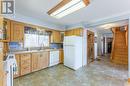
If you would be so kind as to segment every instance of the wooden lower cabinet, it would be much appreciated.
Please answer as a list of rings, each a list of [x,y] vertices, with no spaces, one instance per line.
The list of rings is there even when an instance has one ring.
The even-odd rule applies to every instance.
[[[3,62],[1,60],[0,63],[0,86],[6,86],[5,81],[6,81],[6,77],[3,66]]]
[[[32,72],[39,70],[38,65],[38,63],[39,53],[32,53]]]
[[[16,54],[15,56],[17,64],[18,69],[18,73],[14,75],[14,79],[15,78],[20,76],[20,55]]]
[[[15,55],[18,67],[18,74],[14,75],[14,78],[24,75],[28,74],[29,73],[37,71],[48,67],[49,63],[49,51],[44,51],[46,52],[31,53],[21,54],[17,54]]]
[[[21,70],[20,71],[21,75],[23,75],[27,74],[31,72],[31,54],[21,54],[20,62],[21,60],[20,64]]]
[[[46,52],[39,53],[38,62],[38,66],[39,70],[44,68],[48,67],[49,63],[49,52],[46,51]]]
[[[64,54],[63,50],[60,50],[59,53],[59,60],[60,62],[58,63],[64,63]]]

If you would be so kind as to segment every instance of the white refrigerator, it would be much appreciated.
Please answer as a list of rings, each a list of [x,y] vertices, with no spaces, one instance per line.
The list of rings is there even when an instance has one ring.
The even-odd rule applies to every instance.
[[[74,70],[76,70],[83,66],[82,63],[83,65],[83,38],[78,36],[65,36],[64,39],[64,46],[63,44],[64,52],[64,65]]]

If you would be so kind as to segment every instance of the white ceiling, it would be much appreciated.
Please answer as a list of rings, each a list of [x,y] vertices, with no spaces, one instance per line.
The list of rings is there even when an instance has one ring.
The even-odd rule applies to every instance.
[[[123,14],[128,13],[130,13],[130,0],[92,0],[90,5],[89,6],[82,9],[76,12],[64,17],[65,18],[57,19],[50,17],[52,16],[47,15],[48,10],[49,10],[59,3],[59,2],[63,0],[15,0],[16,2],[16,13],[26,16],[33,17],[35,20],[35,18],[41,20],[45,22],[49,22],[54,24],[67,25],[74,24],[82,22],[88,22],[95,21],[97,20],[106,18],[111,16]]]

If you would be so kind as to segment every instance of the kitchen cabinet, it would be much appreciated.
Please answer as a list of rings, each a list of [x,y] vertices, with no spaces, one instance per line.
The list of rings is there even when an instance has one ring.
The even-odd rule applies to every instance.
[[[23,75],[27,74],[31,72],[31,54],[21,54],[21,59],[20,57],[21,62],[20,63],[20,68],[21,66],[20,71],[21,75]]]
[[[82,36],[83,34],[83,29],[81,28],[76,28],[78,29],[74,29],[65,31],[65,36]]]
[[[46,51],[42,52],[30,53],[18,54],[14,55],[16,56],[16,59],[18,67],[18,74],[14,75],[14,78],[24,75],[28,74],[29,73],[37,71],[48,67],[49,65],[49,51]]]
[[[39,55],[40,57],[39,53],[32,53],[32,72],[36,71],[40,68],[38,68],[38,64],[39,62],[38,61]]]
[[[5,79],[5,74],[3,70],[4,70],[3,67],[3,63],[4,62],[0,61],[0,86],[6,86],[5,83],[6,79],[5,81],[6,77]]]
[[[59,53],[59,63],[63,63],[64,61],[64,54],[63,50],[60,50]]]
[[[44,68],[48,67],[49,63],[49,52],[48,51],[44,51],[46,52],[39,53],[38,62],[38,66],[39,70]]]
[[[22,23],[11,21],[11,41],[16,42],[23,42],[24,40],[24,25]]]
[[[49,62],[48,64],[49,60],[49,52],[47,51],[43,51],[45,52],[36,53],[32,53],[32,71],[35,71],[43,69],[47,67],[48,67]]]
[[[14,79],[15,78],[20,76],[20,55],[18,55],[16,54],[15,56],[17,64],[18,69],[18,73],[14,75]]]
[[[5,34],[6,32],[5,36],[5,40],[6,40],[10,41],[11,39],[11,21],[7,19],[4,19],[3,24],[4,26],[3,27],[5,30]]]
[[[52,31],[51,38],[51,43],[61,43],[61,35],[60,31]]]

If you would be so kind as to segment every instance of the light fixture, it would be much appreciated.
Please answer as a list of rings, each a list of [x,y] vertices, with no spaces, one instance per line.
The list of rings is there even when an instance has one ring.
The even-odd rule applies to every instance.
[[[106,29],[110,29],[110,28],[118,26],[117,24],[112,23],[110,24],[101,25],[100,28]]]
[[[76,11],[87,6],[89,4],[89,0],[64,0],[61,2],[49,11],[48,12],[49,15],[56,18],[61,18]]]

